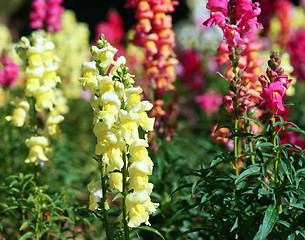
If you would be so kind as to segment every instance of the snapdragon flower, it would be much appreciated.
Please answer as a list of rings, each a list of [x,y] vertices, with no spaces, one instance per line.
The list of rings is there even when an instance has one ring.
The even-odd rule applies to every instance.
[[[17,49],[17,50],[23,58],[26,67],[25,72],[26,81],[25,92],[26,99],[19,99],[13,104],[17,107],[13,111],[12,116],[7,116],[6,119],[16,126],[19,127],[23,126],[29,116],[29,111],[31,111],[31,128],[35,135],[27,139],[26,140],[26,144],[30,151],[28,156],[25,161],[27,163],[33,163],[37,165],[43,162],[49,161],[52,150],[49,146],[49,141],[48,136],[54,137],[58,137],[62,134],[58,124],[63,121],[64,117],[61,115],[67,112],[65,105],[65,101],[60,97],[56,101],[56,95],[60,96],[59,90],[55,87],[60,82],[60,78],[57,76],[56,71],[58,67],[58,58],[53,55],[54,44],[44,38],[42,32],[32,33],[31,38],[22,37]],[[40,126],[37,125],[37,113],[43,113],[46,117],[44,129],[40,129]],[[27,100],[32,101],[31,105]]]
[[[150,195],[152,191],[152,184],[148,182],[148,175],[152,175],[152,170],[153,164],[148,155],[146,148],[148,147],[147,138],[141,138],[139,131],[139,126],[146,132],[153,130],[154,122],[154,118],[148,117],[147,112],[152,109],[153,105],[147,101],[141,101],[140,95],[143,89],[134,86],[133,76],[128,73],[128,69],[125,65],[126,61],[124,57],[120,57],[114,60],[117,49],[113,47],[105,40],[102,34],[97,42],[97,46],[92,46],[91,51],[94,60],[83,63],[83,76],[79,80],[82,86],[83,90],[89,89],[92,95],[90,101],[94,114],[94,133],[97,138],[95,153],[101,156],[102,165],[106,167],[108,179],[108,191],[115,191],[125,192],[123,181],[125,168],[128,170],[128,178],[129,192],[126,197],[128,220],[128,226],[133,227],[139,226],[142,222],[149,224],[148,219],[150,214],[155,211],[158,204],[151,203],[150,199]],[[96,198],[90,197],[90,206],[96,206],[95,201]],[[138,201],[137,195],[141,195],[146,201]]]

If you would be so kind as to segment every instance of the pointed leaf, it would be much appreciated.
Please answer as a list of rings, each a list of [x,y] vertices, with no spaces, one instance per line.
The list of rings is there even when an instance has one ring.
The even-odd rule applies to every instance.
[[[29,221],[31,220],[26,220],[28,221],[23,222],[20,228],[19,227],[19,231],[22,231],[33,222]]]
[[[162,240],[166,240],[165,239],[159,231],[151,227],[145,226],[140,226],[133,229],[135,229],[141,230],[148,231],[152,232],[159,236]]]
[[[28,239],[34,235],[34,233],[32,232],[28,232],[26,233],[19,238],[19,240],[23,240]]]
[[[261,168],[260,166],[256,165],[252,165],[244,171],[239,175],[235,181],[235,184],[237,184],[245,178],[252,175],[256,175],[260,174]]]
[[[234,231],[237,227],[238,229],[238,222],[239,218],[237,217],[234,223],[234,224],[231,229],[230,232]]]
[[[288,159],[285,158],[281,158],[281,164],[284,171],[290,183],[291,184],[292,184],[293,174],[293,167],[291,163]]]
[[[278,219],[279,214],[278,213],[278,208],[275,203],[271,205],[270,204],[266,210],[265,215],[263,221],[264,222],[260,225],[259,230],[256,235],[255,234],[254,240],[265,240],[272,230],[275,224]]]

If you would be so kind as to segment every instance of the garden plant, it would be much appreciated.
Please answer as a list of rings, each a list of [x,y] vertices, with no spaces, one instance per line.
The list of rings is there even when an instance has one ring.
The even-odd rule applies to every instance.
[[[146,240],[161,239],[178,240],[191,239],[290,240],[305,239],[305,129],[305,20],[305,1],[274,0],[126,0],[104,4],[97,23],[78,22],[81,8],[94,10],[99,7],[98,1],[74,2],[75,10],[69,9],[69,0],[17,0],[8,2],[0,0],[0,178],[0,239],[67,239]],[[186,16],[177,16],[184,11]]]

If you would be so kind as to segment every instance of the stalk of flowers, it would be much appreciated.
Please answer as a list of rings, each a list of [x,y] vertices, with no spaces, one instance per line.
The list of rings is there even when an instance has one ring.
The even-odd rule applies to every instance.
[[[59,59],[61,63],[58,67],[57,73],[61,77],[64,96],[71,99],[75,99],[80,98],[82,93],[80,84],[78,80],[82,73],[80,67],[83,62],[90,59],[89,44],[89,37],[90,33],[87,24],[77,22],[77,20],[74,12],[70,10],[65,10],[61,15],[61,17],[63,22],[61,31],[55,32],[46,36],[48,40],[52,41],[55,45],[54,52]]]
[[[164,102],[162,102],[163,96],[169,91],[175,90],[173,83],[176,79],[176,75],[174,67],[178,62],[173,49],[175,45],[175,36],[172,27],[172,17],[168,14],[174,11],[174,6],[178,4],[178,1],[166,0],[157,1],[149,0],[128,0],[125,7],[136,8],[135,16],[138,21],[138,23],[134,26],[135,34],[133,41],[134,44],[143,48],[146,55],[144,62],[144,72],[145,70],[142,86],[148,86],[148,88],[144,89],[147,96],[153,96],[150,100],[154,102],[154,108],[153,115],[156,119],[156,126],[162,129],[166,129],[166,126],[159,126],[164,120],[164,111],[159,111],[161,103],[161,109],[163,108]],[[148,91],[153,91],[153,94],[148,94]],[[156,100],[161,100],[157,104]]]
[[[61,104],[57,104],[55,95],[56,85],[60,82],[60,78],[55,74],[58,67],[58,58],[53,55],[54,44],[48,41],[39,34],[32,34],[31,40],[22,36],[18,50],[23,57],[26,65],[25,74],[26,79],[25,96],[23,99],[18,99],[13,103],[16,107],[13,111],[12,115],[6,117],[7,120],[12,122],[12,124],[18,127],[22,127],[28,120],[30,117],[30,123],[33,136],[25,140],[27,146],[30,150],[29,154],[25,161],[27,163],[34,163],[36,166],[42,162],[49,162],[52,151],[52,148],[49,147],[50,143],[48,136],[57,137],[61,136],[61,131],[58,125],[65,118],[60,114],[65,113],[65,111]],[[38,125],[38,118],[40,117],[46,119],[44,129],[40,129]]]
[[[284,72],[283,68],[280,68],[281,61],[278,55],[275,51],[270,57],[270,59],[268,63],[269,67],[266,72],[268,77],[261,75],[259,79],[264,89],[260,93],[261,97],[263,100],[262,107],[270,109],[270,113],[271,121],[276,121],[275,116],[277,115],[282,117],[284,121],[293,122],[287,117],[290,110],[288,107],[283,105],[283,99],[286,95],[292,81]],[[280,140],[282,144],[289,142],[289,143],[303,147],[304,141],[298,138],[299,134],[293,132],[289,132],[283,135],[280,135]],[[288,128],[290,125],[287,125]],[[275,129],[278,130],[278,128]]]
[[[223,31],[223,38],[226,42],[219,46],[223,48],[224,56],[229,58],[229,62],[232,67],[232,76],[228,78],[230,84],[228,94],[224,98],[224,105],[229,114],[233,116],[235,133],[237,133],[239,126],[239,118],[248,112],[251,101],[250,97],[248,93],[246,77],[244,75],[244,69],[239,67],[240,63],[239,63],[241,55],[244,51],[245,48],[255,29],[262,28],[261,24],[257,22],[257,17],[260,13],[259,3],[254,3],[250,0],[244,0],[240,1],[232,0],[209,0],[206,7],[211,10],[210,17],[203,24],[209,27],[216,23]],[[237,145],[238,138],[234,136],[234,143],[235,171],[236,175],[239,175],[237,163],[239,152]],[[246,53],[250,51],[245,51]]]
[[[271,131],[272,133],[272,141],[274,146],[273,151],[273,160],[274,168],[273,173],[275,185],[278,186],[280,179],[278,171],[278,167],[280,159],[280,153],[281,151],[278,147],[278,135],[277,131],[279,130],[276,126],[276,116],[278,115],[287,116],[289,109],[283,106],[283,98],[286,94],[292,80],[288,78],[288,75],[284,74],[283,68],[280,68],[281,61],[278,56],[277,52],[273,52],[270,57],[268,64],[269,66],[266,71],[267,77],[263,75],[260,76],[259,79],[264,89],[259,93],[263,100],[262,104],[269,110],[270,120],[272,127]],[[280,213],[282,210],[282,206],[280,203],[278,210]],[[278,203],[282,200],[277,199]],[[295,135],[291,139],[295,138]]]
[[[60,16],[64,9],[61,5],[63,1],[64,0],[33,0],[32,3],[32,11],[30,14],[30,27],[34,29],[44,29],[50,32],[60,31],[61,27],[62,21]]]
[[[152,104],[147,101],[141,101],[140,96],[142,89],[134,86],[133,76],[128,73],[128,69],[125,65],[125,58],[122,56],[114,60],[114,56],[118,50],[113,47],[104,39],[102,34],[97,42],[97,46],[92,46],[91,51],[94,60],[90,62],[84,62],[83,67],[83,77],[79,79],[84,90],[89,89],[92,95],[90,101],[91,106],[94,111],[94,133],[97,138],[97,143],[95,151],[99,157],[102,168],[102,182],[92,182],[88,187],[90,193],[90,209],[94,210],[100,206],[103,210],[107,239],[111,239],[108,220],[106,192],[120,191],[123,197],[122,212],[120,218],[123,224],[125,239],[129,239],[129,228],[137,227],[142,223],[148,224],[149,215],[155,211],[158,204],[151,202],[150,197],[153,188],[152,184],[148,182],[148,175],[152,175],[152,170],[153,164],[147,152],[148,143],[146,137],[141,138],[139,134],[139,126],[146,132],[153,130],[154,122],[154,118],[147,117],[147,112],[152,108]]]

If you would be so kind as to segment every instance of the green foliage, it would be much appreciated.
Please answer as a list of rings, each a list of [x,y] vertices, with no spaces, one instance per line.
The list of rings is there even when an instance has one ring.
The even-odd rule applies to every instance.
[[[279,135],[286,132],[305,132],[296,125],[286,122],[279,118],[279,122],[269,125],[265,134],[256,136],[242,133],[234,134],[233,130],[230,138],[237,136],[239,142],[247,145],[239,158],[243,160],[243,167],[239,175],[234,175],[232,170],[227,167],[234,159],[231,154],[222,153],[216,156],[209,167],[201,166],[200,170],[193,171],[185,180],[193,183],[185,185],[189,190],[195,203],[186,207],[201,211],[199,226],[194,229],[202,239],[284,239],[303,239],[305,227],[301,219],[305,217],[304,206],[305,190],[304,167],[305,161],[302,150],[297,146],[290,144],[280,144]],[[254,145],[253,152],[248,151],[248,144],[252,141]],[[255,163],[250,162],[251,155],[255,157]],[[186,235],[193,230],[187,230]]]

